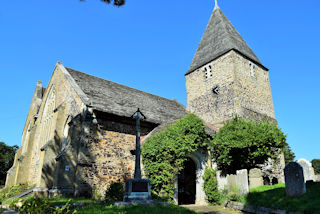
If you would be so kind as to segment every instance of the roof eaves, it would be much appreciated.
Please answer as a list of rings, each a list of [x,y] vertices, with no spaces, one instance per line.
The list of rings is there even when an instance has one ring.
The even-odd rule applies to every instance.
[[[248,56],[247,56],[238,50],[234,48],[230,48],[232,49],[229,49],[217,55],[216,57],[201,64],[195,68],[191,70],[190,69],[185,73],[185,77],[186,76],[191,73],[192,73],[203,66],[210,62],[215,60],[219,58],[233,50],[245,58],[253,62],[257,65],[264,69],[264,70],[269,71],[269,69],[264,66],[259,62],[258,62],[250,57]]]

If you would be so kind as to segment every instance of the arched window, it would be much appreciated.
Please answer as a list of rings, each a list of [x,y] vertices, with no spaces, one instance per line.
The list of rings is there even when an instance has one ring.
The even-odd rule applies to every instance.
[[[54,88],[52,86],[51,90],[48,95],[46,103],[44,108],[43,113],[41,124],[42,128],[41,129],[40,140],[41,138],[41,146],[45,145],[49,140],[53,138],[54,129],[53,126],[53,119],[54,111],[56,104],[56,92]]]
[[[68,145],[69,143],[70,138],[69,137],[69,132],[70,126],[69,124],[72,119],[73,118],[69,115],[67,118],[66,122],[65,122],[63,134],[62,147],[64,147]]]
[[[25,154],[27,152],[28,144],[31,128],[31,122],[29,122],[28,127],[27,127],[23,142],[22,143],[21,148],[22,146],[22,154]]]

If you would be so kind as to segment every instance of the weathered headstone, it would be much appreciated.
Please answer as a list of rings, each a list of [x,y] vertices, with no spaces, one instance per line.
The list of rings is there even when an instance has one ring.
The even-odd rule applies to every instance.
[[[227,176],[228,186],[228,190],[229,194],[231,192],[238,192],[238,188],[239,190],[236,179],[236,175],[232,174],[231,174]]]
[[[308,161],[304,159],[300,159],[297,161],[303,168],[303,170],[305,182],[306,182],[310,180],[314,181],[315,179],[314,170],[311,163]]]
[[[220,171],[217,171],[217,175],[218,189],[221,191],[226,190],[230,193],[231,192],[235,193],[239,193],[240,195],[245,194],[247,194],[249,191],[248,177],[248,173],[246,169],[242,169],[244,170],[240,170],[236,171],[236,174],[224,174]]]
[[[237,181],[237,184],[239,188],[239,192],[241,195],[246,194],[250,193],[249,192],[248,179],[248,173],[246,169],[242,169],[244,170],[240,170],[236,171],[237,175],[236,177]]]
[[[227,175],[221,172],[223,171],[219,170],[216,173],[217,178],[218,188],[219,191],[223,191],[223,190],[227,189],[228,185],[228,182]]]
[[[289,162],[285,167],[284,171],[285,177],[286,195],[289,197],[297,197],[302,195],[306,193],[306,185],[304,179],[303,171],[303,167],[298,163],[294,162]]]
[[[263,184],[263,179],[261,170],[258,168],[254,168],[249,171],[249,182],[250,188],[255,188],[261,186],[263,186],[264,182]]]

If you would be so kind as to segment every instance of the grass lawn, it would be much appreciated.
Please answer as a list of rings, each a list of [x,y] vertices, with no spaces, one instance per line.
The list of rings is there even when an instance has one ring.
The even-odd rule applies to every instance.
[[[174,205],[166,206],[159,206],[161,205],[153,206],[144,206],[138,205],[127,207],[116,207],[112,205],[95,204],[88,207],[85,207],[77,209],[77,214],[151,214],[149,213],[156,214],[172,214],[170,213],[179,214],[194,214],[196,213],[192,211],[185,208]]]
[[[250,192],[245,198],[241,198],[241,202],[248,205],[255,205],[270,208],[280,209],[290,211],[296,211],[306,213],[310,213],[314,214],[316,213],[320,213],[320,183],[307,184],[307,190],[306,194],[300,197],[296,198],[287,198],[285,191],[285,184],[280,184],[272,186],[264,186],[260,187],[250,190]]]
[[[71,199],[70,204],[78,203],[93,204],[99,203],[99,202],[92,199],[84,198],[68,198],[62,197],[59,197],[55,198],[48,198],[48,200],[52,206],[64,205],[65,204]]]

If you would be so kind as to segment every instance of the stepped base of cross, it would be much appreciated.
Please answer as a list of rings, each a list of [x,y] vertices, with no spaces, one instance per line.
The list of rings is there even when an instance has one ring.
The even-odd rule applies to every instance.
[[[145,200],[151,200],[151,191],[150,180],[148,179],[127,179],[125,185],[125,191],[124,202],[136,201]]]
[[[148,179],[128,179],[127,181],[126,179],[125,190],[125,194],[124,198],[122,202],[115,202],[114,206],[130,206],[134,204],[149,205],[165,205],[163,206],[169,205],[169,204],[165,202],[161,202],[153,201],[151,195],[151,191],[150,180]]]

